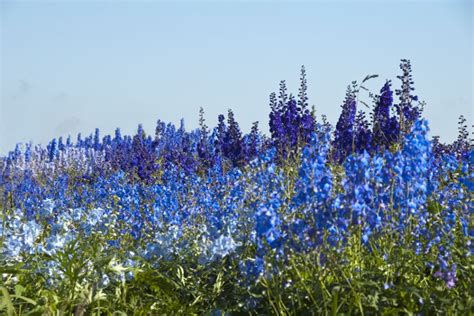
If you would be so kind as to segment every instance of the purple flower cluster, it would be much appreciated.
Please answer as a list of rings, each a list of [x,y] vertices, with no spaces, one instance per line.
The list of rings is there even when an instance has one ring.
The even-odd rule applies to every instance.
[[[355,136],[354,129],[356,114],[356,94],[353,87],[348,86],[346,93],[346,97],[342,106],[342,111],[335,128],[333,144],[333,160],[338,163],[342,163],[346,157],[355,152],[355,147],[354,140]]]
[[[399,136],[399,124],[395,116],[391,116],[391,110],[393,102],[393,93],[390,88],[391,84],[388,80],[380,91],[380,96],[374,109],[373,120],[373,140],[372,145],[374,149],[389,148],[389,146],[397,141]]]
[[[341,164],[350,155],[354,153],[361,153],[365,150],[372,153],[379,152],[390,148],[395,144],[399,144],[403,141],[403,137],[410,132],[416,121],[421,117],[422,109],[422,104],[415,105],[412,103],[418,101],[418,97],[412,95],[413,87],[413,82],[411,72],[411,65],[409,60],[402,59],[400,67],[402,70],[402,75],[397,77],[402,81],[401,90],[395,90],[400,99],[400,103],[395,105],[392,109],[393,101],[393,93],[391,89],[391,83],[388,79],[380,91],[380,95],[373,97],[375,101],[372,112],[372,122],[368,122],[363,111],[357,112],[358,95],[361,87],[365,90],[368,89],[354,82],[348,87],[343,105],[341,114],[337,122],[334,134],[332,158],[335,162]],[[362,83],[377,76],[367,76]],[[465,151],[470,146],[462,145]]]
[[[54,255],[78,238],[99,237],[105,239],[110,249],[129,246],[139,256],[149,261],[180,259],[184,249],[205,264],[227,257],[239,257],[241,272],[251,280],[274,268],[267,264],[276,258],[284,260],[290,252],[310,252],[321,247],[344,247],[349,237],[359,233],[362,245],[371,247],[371,242],[386,233],[393,237],[394,245],[408,248],[418,253],[433,254],[436,275],[452,288],[456,281],[455,254],[451,250],[456,240],[451,232],[460,228],[461,235],[472,238],[468,223],[472,210],[473,150],[464,133],[458,142],[460,155],[436,151],[436,144],[428,139],[428,123],[421,119],[414,120],[405,134],[398,116],[390,115],[393,97],[388,80],[377,97],[372,127],[363,114],[357,114],[357,86],[348,88],[342,111],[334,133],[327,122],[318,123],[307,108],[306,79],[303,67],[299,101],[287,96],[285,82],[281,83],[279,100],[272,93],[270,120],[271,140],[261,134],[255,122],[249,134],[243,135],[232,111],[218,117],[218,126],[209,131],[204,120],[204,110],[200,111],[200,129],[191,131],[158,121],[154,137],[147,135],[140,125],[134,136],[122,136],[119,129],[111,136],[100,137],[99,130],[84,139],[79,135],[76,143],[54,139],[46,147],[18,146],[6,157],[0,158],[0,184],[1,202],[7,212],[0,218],[1,244],[0,262],[6,258],[17,259],[37,253]],[[404,94],[404,108],[411,109]]]
[[[288,98],[285,80],[280,82],[280,93],[277,101],[275,93],[270,94],[270,103],[271,111],[269,117],[269,123],[271,135],[274,146],[276,146],[282,156],[286,156],[294,149],[301,145],[303,145],[309,141],[313,132],[315,131],[315,120],[313,115],[308,108],[307,99],[307,95],[306,74],[304,65],[301,70],[301,82],[298,101],[291,95]]]
[[[401,62],[400,67],[402,71],[402,75],[396,77],[402,81],[401,89],[397,89],[396,92],[400,99],[400,103],[396,105],[397,112],[399,117],[400,128],[402,132],[408,132],[413,123],[421,116],[422,108],[413,104],[412,101],[418,101],[418,96],[411,94],[415,90],[413,86],[414,82],[413,81],[411,72],[412,72],[410,60],[402,59]]]

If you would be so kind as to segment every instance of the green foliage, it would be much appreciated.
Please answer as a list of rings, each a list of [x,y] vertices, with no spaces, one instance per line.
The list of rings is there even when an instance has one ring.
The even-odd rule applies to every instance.
[[[251,310],[258,314],[291,315],[309,314],[338,315],[374,315],[424,314],[469,315],[474,310],[473,285],[474,260],[463,247],[455,248],[454,259],[458,264],[458,283],[450,290],[426,268],[426,261],[432,260],[433,254],[420,254],[395,244],[388,234],[379,235],[368,247],[361,247],[360,232],[355,229],[345,248],[323,246],[310,253],[289,253],[285,260],[274,259],[270,263],[278,268],[279,274],[261,276],[254,284],[242,284],[238,262],[244,258],[227,257],[208,265],[199,264],[198,257],[191,252],[186,256],[152,262],[142,260],[136,268],[124,267],[120,263],[121,249],[114,253],[103,253],[101,245],[106,239],[96,235],[90,240],[77,240],[52,257],[32,258],[29,269],[25,269],[20,265],[1,267],[2,279],[0,306],[2,313],[10,315],[170,315],[237,314]],[[54,288],[38,270],[49,260],[57,262],[64,274],[56,278]],[[110,282],[105,286],[99,285],[103,274],[110,276]],[[459,245],[463,245],[465,236],[458,232],[455,237]],[[247,303],[252,300],[257,303],[250,308]],[[133,278],[123,277],[128,273],[133,274]]]

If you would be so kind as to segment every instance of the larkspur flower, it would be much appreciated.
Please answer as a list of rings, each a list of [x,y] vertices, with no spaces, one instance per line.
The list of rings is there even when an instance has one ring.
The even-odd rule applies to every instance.
[[[275,282],[288,291],[299,291],[298,281],[285,279],[300,258],[310,258],[317,262],[319,271],[331,271],[332,253],[348,262],[342,255],[354,250],[380,257],[381,265],[397,265],[381,241],[427,261],[425,282],[443,282],[447,289],[458,286],[466,270],[458,261],[472,251],[472,231],[469,226],[472,206],[473,151],[462,120],[459,139],[451,146],[428,138],[428,123],[418,117],[421,112],[414,103],[409,62],[402,61],[402,88],[396,114],[392,113],[393,95],[390,82],[386,82],[376,98],[372,122],[368,121],[362,111],[357,114],[357,85],[348,89],[341,115],[334,130],[322,115],[322,123],[316,121],[315,112],[308,109],[306,73],[303,67],[299,93],[296,98],[289,94],[284,81],[280,83],[280,93],[270,95],[270,137],[265,136],[254,122],[250,133],[243,133],[231,109],[226,116],[219,115],[217,128],[207,128],[202,110],[200,114],[200,130],[186,130],[183,122],[178,126],[157,121],[154,136],[148,136],[141,125],[134,135],[122,135],[118,128],[114,136],[95,133],[84,137],[78,134],[77,141],[54,139],[46,146],[18,145],[5,157],[0,157],[0,185],[2,212],[0,219],[0,264],[23,263],[25,270],[40,262],[34,273],[47,276],[46,287],[58,286],[66,277],[57,260],[62,257],[71,259],[70,246],[78,247],[77,256],[87,256],[90,250],[110,258],[109,254],[120,255],[105,272],[86,258],[84,270],[93,270],[95,286],[104,287],[141,278],[141,269],[174,269],[176,263],[184,265],[196,260],[191,274],[225,263],[225,268],[238,266],[238,271],[228,270],[242,277],[234,282],[250,292],[262,285],[258,280]],[[388,272],[380,286],[388,293],[396,290],[397,284]],[[241,304],[257,308],[265,296],[243,300]],[[357,272],[366,272],[362,264],[353,269]]]

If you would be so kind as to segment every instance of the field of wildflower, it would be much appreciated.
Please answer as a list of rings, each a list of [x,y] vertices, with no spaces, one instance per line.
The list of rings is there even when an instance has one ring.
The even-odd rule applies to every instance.
[[[135,135],[125,137],[118,128],[114,135],[101,136],[98,129],[91,136],[52,140],[47,146],[19,145],[0,161],[0,313],[7,315],[274,315],[474,315],[473,209],[474,153],[465,118],[460,118],[458,139],[450,145],[429,134],[429,124],[423,117],[423,104],[414,93],[410,61],[402,60],[396,90],[388,79],[378,93],[369,93],[372,104],[360,101],[359,94],[368,90],[363,84],[377,76],[370,75],[348,86],[340,117],[334,127],[308,103],[306,76],[303,66],[298,96],[288,95],[285,80],[280,83],[279,92],[270,94],[269,135],[262,134],[256,121],[249,134],[243,134],[231,110],[219,116],[217,127],[208,128],[202,107],[199,114],[200,129],[191,131],[158,120],[155,135],[147,135],[140,125]]]

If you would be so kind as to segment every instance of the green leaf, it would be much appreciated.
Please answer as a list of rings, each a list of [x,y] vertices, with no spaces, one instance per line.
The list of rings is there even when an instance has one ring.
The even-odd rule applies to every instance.
[[[363,83],[371,79],[376,78],[380,75],[375,74],[373,75],[368,75],[363,79],[362,83]]]
[[[20,299],[26,302],[35,306],[37,305],[37,302],[29,298],[19,295],[16,294],[11,296],[13,298]]]
[[[334,289],[333,288],[332,303],[332,309],[331,313],[333,316],[337,315],[338,309],[338,291]]]
[[[3,296],[1,301],[0,310],[1,310],[5,307],[7,311],[7,315],[10,316],[14,315],[15,312],[13,304],[11,300],[10,295],[8,291],[5,287],[1,286],[0,287],[0,291],[2,292],[2,296]]]
[[[17,286],[16,284],[14,288],[15,290],[15,295],[21,296],[22,294],[26,289],[26,288],[19,284],[17,284]]]
[[[359,100],[359,102],[366,106],[368,108],[370,108],[370,106],[365,102],[361,100]]]

